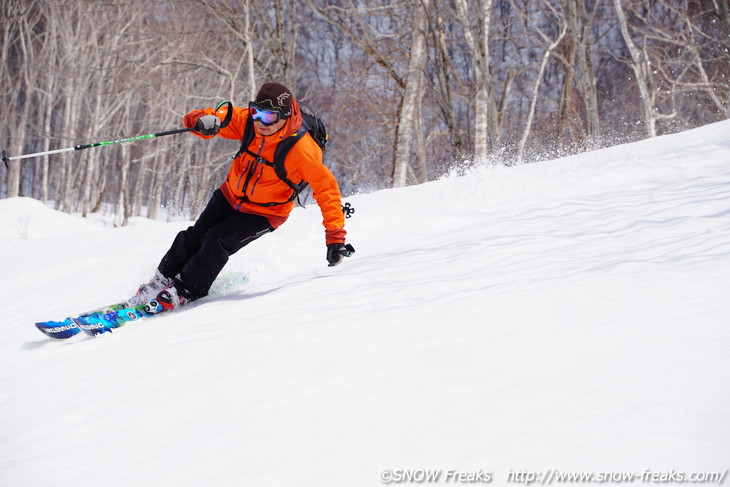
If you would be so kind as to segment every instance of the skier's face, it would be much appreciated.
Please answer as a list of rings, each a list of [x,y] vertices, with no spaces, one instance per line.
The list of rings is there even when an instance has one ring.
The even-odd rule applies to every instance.
[[[254,120],[255,127],[260,135],[264,136],[268,136],[272,135],[282,129],[286,122],[286,119],[282,119],[272,125],[268,126],[264,125],[258,120]]]

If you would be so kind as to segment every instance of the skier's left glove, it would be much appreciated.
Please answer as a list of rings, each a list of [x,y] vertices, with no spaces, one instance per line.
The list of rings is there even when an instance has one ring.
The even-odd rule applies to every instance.
[[[339,243],[333,243],[327,245],[327,261],[329,262],[329,266],[335,266],[341,263],[344,257],[350,257],[356,252],[353,246],[349,244]]]

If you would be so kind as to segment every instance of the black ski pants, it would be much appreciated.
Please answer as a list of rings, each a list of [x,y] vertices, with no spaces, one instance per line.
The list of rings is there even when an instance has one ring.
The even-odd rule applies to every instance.
[[[274,230],[266,217],[236,211],[228,202],[219,188],[213,194],[206,207],[194,225],[178,233],[171,247],[162,259],[158,268],[162,275],[175,279],[176,288],[180,294],[190,300],[198,299],[207,295],[211,286],[231,256],[246,245],[263,235]]]

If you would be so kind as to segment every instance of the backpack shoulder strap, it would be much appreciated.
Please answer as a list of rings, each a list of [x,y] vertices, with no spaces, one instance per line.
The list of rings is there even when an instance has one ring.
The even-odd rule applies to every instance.
[[[241,143],[239,150],[234,157],[234,159],[238,158],[241,155],[248,150],[248,146],[250,145],[253,140],[254,136],[254,129],[251,117],[248,115],[245,125]],[[255,156],[257,154],[252,154]]]
[[[302,120],[302,125],[296,132],[280,142],[276,149],[273,163],[277,176],[288,185],[297,193],[303,189],[300,185],[288,179],[285,164],[285,158],[297,142],[308,132],[308,128],[305,122]]]
[[[301,127],[293,134],[281,141],[278,145],[275,151],[273,163],[262,158],[248,149],[254,137],[254,128],[250,117],[249,117],[244,128],[241,145],[237,154],[233,157],[236,159],[245,152],[255,157],[262,163],[273,167],[277,176],[292,189],[293,193],[291,197],[285,202],[281,203],[271,203],[261,205],[263,206],[269,206],[286,203],[298,198],[298,194],[308,185],[303,181],[296,183],[288,178],[285,163],[285,158],[294,146],[304,135],[308,133],[308,125],[303,121]]]

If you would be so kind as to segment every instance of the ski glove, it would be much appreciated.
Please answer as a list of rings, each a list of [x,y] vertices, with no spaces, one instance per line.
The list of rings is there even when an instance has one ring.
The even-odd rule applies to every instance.
[[[205,136],[211,136],[215,135],[219,132],[221,123],[219,118],[214,115],[202,115],[195,123],[195,130]]]
[[[344,257],[350,257],[356,252],[353,246],[349,244],[337,243],[327,244],[327,261],[329,262],[329,266],[335,266],[341,263]]]

